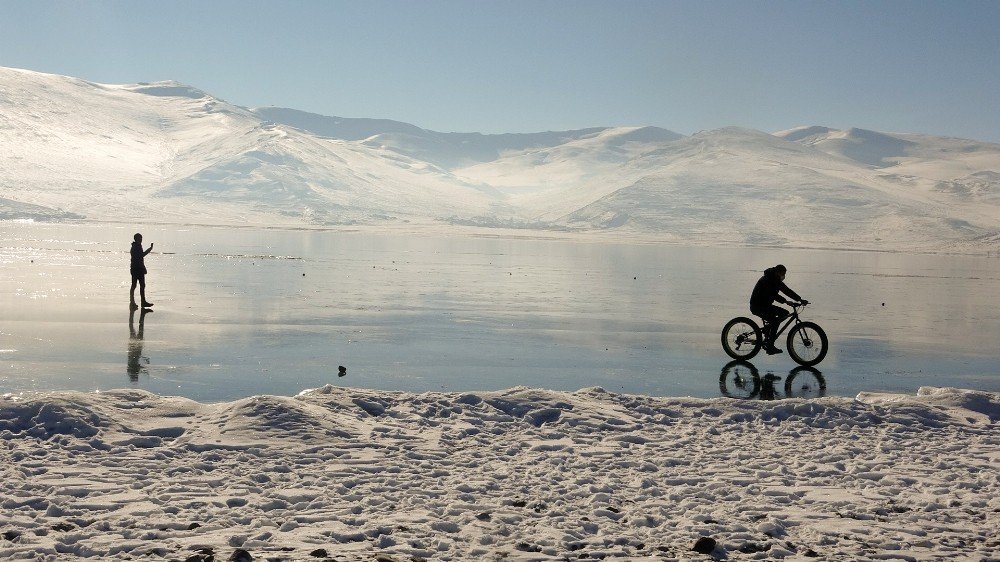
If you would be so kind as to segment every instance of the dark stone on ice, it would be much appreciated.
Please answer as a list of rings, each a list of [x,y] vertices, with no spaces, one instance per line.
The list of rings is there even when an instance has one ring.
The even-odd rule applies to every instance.
[[[522,508],[526,506],[527,502],[523,500],[514,500],[511,505],[514,507],[517,507]]]
[[[327,558],[328,556],[326,549],[319,548],[321,549],[312,550],[314,551],[310,552],[310,556],[316,557],[319,558]]]
[[[476,518],[481,521],[490,521],[491,519],[491,514],[486,512],[475,515],[477,516],[476,517]]]
[[[342,377],[347,375],[347,370],[345,366],[338,366],[338,377]]]
[[[230,562],[252,562],[253,559],[249,552],[243,549],[236,549],[233,553],[229,558]]]
[[[515,548],[520,551],[525,552],[541,552],[541,547],[523,542],[516,544]]]
[[[804,556],[809,557],[819,557],[818,553],[812,549],[808,549],[805,553]]]
[[[195,523],[191,523],[188,527],[188,530],[193,530],[198,528],[202,525],[196,522]]]
[[[717,544],[716,540],[710,537],[702,537],[697,540],[692,549],[693,550],[701,554],[709,554],[715,550]]]

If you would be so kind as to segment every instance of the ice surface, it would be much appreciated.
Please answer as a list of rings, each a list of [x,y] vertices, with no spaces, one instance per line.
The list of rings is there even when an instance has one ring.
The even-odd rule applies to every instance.
[[[493,390],[521,384],[563,390],[598,385],[618,392],[706,397],[749,394],[754,387],[720,389],[730,360],[719,344],[719,331],[731,317],[747,314],[748,293],[766,265],[787,264],[790,286],[814,302],[803,314],[827,329],[832,350],[818,367],[827,384],[818,389],[807,372],[792,381],[796,364],[785,355],[754,358],[759,377],[780,376],[774,385],[759,387],[759,397],[827,395],[854,396],[866,390],[914,394],[920,386],[954,386],[1000,392],[1000,374],[994,342],[1000,337],[1000,310],[988,305],[1000,289],[1000,261],[990,257],[598,243],[535,239],[186,227],[165,225],[33,224],[0,224],[0,263],[7,273],[0,281],[0,393],[25,390],[96,390],[129,386],[211,402],[261,394],[287,394],[328,383],[388,390]],[[128,246],[136,229],[156,246],[147,259],[149,293],[154,313],[129,312]],[[339,364],[348,367],[347,377],[337,377]]]

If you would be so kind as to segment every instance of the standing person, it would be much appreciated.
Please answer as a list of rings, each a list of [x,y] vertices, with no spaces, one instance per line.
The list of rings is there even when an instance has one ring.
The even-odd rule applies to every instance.
[[[145,289],[145,275],[147,272],[144,262],[144,257],[151,252],[153,248],[152,242],[148,250],[142,250],[142,234],[136,233],[130,250],[131,256],[131,261],[130,270],[132,279],[130,295],[130,302],[132,310],[138,308],[134,294],[137,283],[140,288],[141,305],[144,309],[154,305],[146,300]]]
[[[781,321],[789,315],[789,310],[773,304],[775,300],[788,305],[794,305],[807,302],[791,289],[784,284],[787,268],[783,265],[779,264],[766,270],[763,275],[757,282],[752,292],[750,300],[750,309],[753,314],[762,318],[766,325],[765,344],[764,349],[768,355],[782,353],[782,350],[777,348],[774,341]],[[780,296],[779,292],[792,297],[795,301],[789,301]]]

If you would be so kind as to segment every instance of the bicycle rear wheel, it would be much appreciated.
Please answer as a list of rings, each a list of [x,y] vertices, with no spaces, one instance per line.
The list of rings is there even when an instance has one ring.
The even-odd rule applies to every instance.
[[[731,358],[739,360],[748,360],[755,356],[761,348],[763,339],[761,331],[753,320],[745,317],[738,317],[729,321],[725,326],[721,335],[722,345],[725,351]]]
[[[793,360],[803,366],[810,366],[820,363],[825,357],[828,350],[828,339],[822,328],[813,322],[802,322],[791,329],[787,337],[787,348]]]
[[[757,396],[761,387],[761,381],[758,371],[751,363],[740,360],[733,360],[723,367],[720,375],[719,384],[721,393],[726,397],[748,399]]]

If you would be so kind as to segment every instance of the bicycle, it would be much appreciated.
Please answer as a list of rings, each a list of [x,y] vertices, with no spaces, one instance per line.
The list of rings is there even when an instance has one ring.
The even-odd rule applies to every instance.
[[[828,338],[823,329],[815,323],[801,320],[798,313],[810,303],[804,302],[792,305],[792,311],[785,322],[775,334],[775,341],[787,329],[791,326],[787,336],[787,349],[793,360],[803,366],[811,366],[820,363],[825,357],[829,348]],[[756,356],[765,343],[762,329],[752,318],[738,317],[729,321],[723,329],[721,336],[723,349],[733,359],[746,361]]]
[[[762,377],[751,363],[740,360],[733,360],[723,367],[719,380],[720,390],[723,396],[733,398],[771,400],[782,398],[775,385],[782,378],[769,372]],[[784,382],[784,398],[818,398],[826,395],[826,382],[821,372],[812,367],[800,366],[790,370]]]

